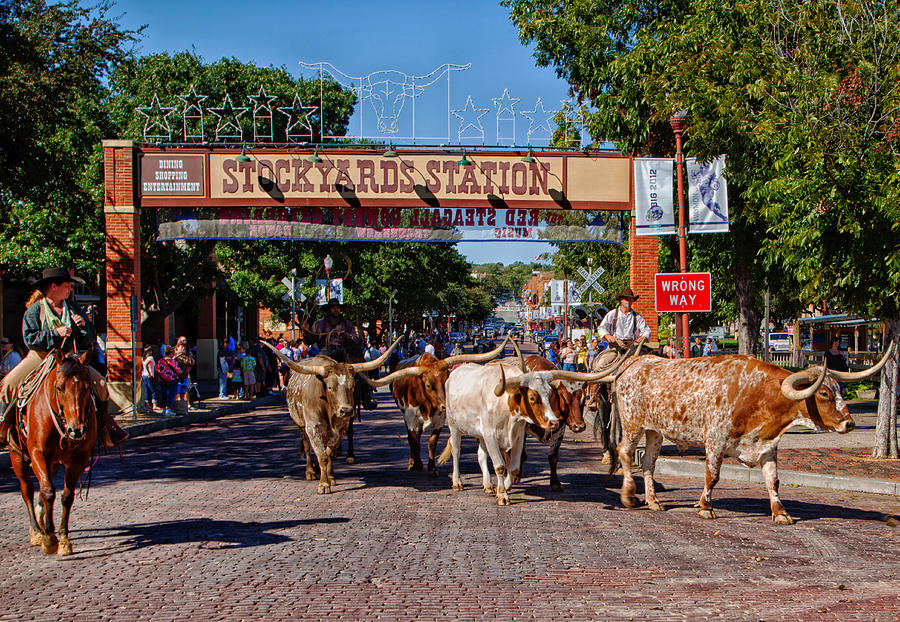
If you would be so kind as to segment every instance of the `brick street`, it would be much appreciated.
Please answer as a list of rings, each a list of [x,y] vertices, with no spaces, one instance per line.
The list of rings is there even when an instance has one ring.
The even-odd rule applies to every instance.
[[[617,496],[621,477],[604,478],[590,432],[564,442],[559,470],[565,491],[551,492],[545,451],[531,439],[523,486],[513,488],[510,507],[499,507],[482,491],[473,440],[464,440],[462,469],[467,490],[451,492],[447,464],[436,481],[423,472],[406,472],[408,451],[402,418],[382,392],[378,412],[366,412],[356,428],[357,464],[336,463],[337,484],[332,495],[315,495],[316,483],[305,481],[297,447],[298,431],[281,406],[130,440],[123,462],[111,454],[97,463],[88,500],[76,499],[70,526],[75,555],[62,559],[30,546],[18,482],[8,469],[0,482],[0,552],[6,568],[0,581],[0,620],[542,620],[677,619],[778,620],[897,620],[900,616],[900,530],[895,526],[900,502],[893,497],[786,487],[781,499],[798,524],[788,528],[772,525],[765,489],[721,482],[712,499],[720,519],[704,522],[693,507],[702,487],[700,480],[662,478],[660,498],[668,512],[622,509]]]

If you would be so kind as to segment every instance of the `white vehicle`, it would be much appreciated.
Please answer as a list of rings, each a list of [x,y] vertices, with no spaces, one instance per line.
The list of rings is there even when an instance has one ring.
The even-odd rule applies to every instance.
[[[791,350],[791,334],[786,332],[769,333],[769,344],[770,350],[778,352],[787,352]]]

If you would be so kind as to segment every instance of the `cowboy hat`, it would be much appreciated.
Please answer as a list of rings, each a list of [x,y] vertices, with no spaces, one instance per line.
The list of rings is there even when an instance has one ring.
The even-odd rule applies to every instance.
[[[59,267],[57,268],[50,268],[43,270],[41,279],[37,281],[36,286],[39,290],[40,289],[52,282],[60,283],[61,282],[70,282],[83,285],[84,281],[80,278],[76,277],[66,268]]]
[[[342,307],[343,305],[341,301],[337,298],[333,297],[328,300],[326,307],[337,306]]]
[[[626,297],[632,301],[636,301],[640,296],[635,294],[630,287],[627,287],[616,295],[616,300],[621,300]]]

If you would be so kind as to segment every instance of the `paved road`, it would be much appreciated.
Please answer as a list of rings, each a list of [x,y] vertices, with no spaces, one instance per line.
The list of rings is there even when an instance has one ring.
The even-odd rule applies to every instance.
[[[0,480],[0,557],[5,568],[0,579],[0,619],[29,620],[503,620],[716,619],[739,620],[897,620],[900,616],[900,530],[886,520],[900,511],[897,498],[790,488],[782,492],[788,510],[799,522],[793,527],[772,526],[763,488],[722,483],[714,500],[720,520],[701,521],[691,506],[701,492],[698,480],[663,479],[666,514],[618,507],[618,477],[608,481],[599,474],[597,447],[586,434],[565,443],[561,464],[562,494],[549,491],[545,452],[529,440],[530,468],[508,507],[498,507],[481,490],[473,442],[464,443],[465,492],[450,492],[446,466],[438,480],[406,471],[407,452],[401,418],[380,393],[381,407],[357,427],[358,465],[338,464],[335,494],[318,497],[297,456],[297,430],[280,407],[132,440],[123,463],[111,455],[98,463],[88,501],[76,500],[72,519],[74,556],[60,560],[29,546],[17,482],[9,471]]]

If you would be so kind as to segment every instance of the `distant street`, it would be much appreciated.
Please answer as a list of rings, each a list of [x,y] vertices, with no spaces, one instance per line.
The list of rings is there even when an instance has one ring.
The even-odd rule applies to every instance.
[[[524,484],[511,492],[511,507],[497,507],[481,490],[474,443],[467,439],[463,448],[466,491],[450,492],[447,464],[436,481],[421,472],[406,472],[408,452],[402,419],[385,392],[377,394],[381,407],[357,425],[357,465],[337,464],[335,493],[317,496],[314,482],[306,482],[297,452],[297,430],[282,407],[130,440],[124,462],[107,455],[97,465],[88,501],[76,499],[72,519],[74,556],[62,560],[29,546],[23,506],[13,474],[7,471],[0,482],[0,552],[6,569],[0,581],[0,620],[376,620],[607,620],[612,619],[841,620],[896,620],[900,615],[900,530],[885,523],[884,514],[900,511],[897,498],[786,487],[782,497],[797,526],[773,527],[764,489],[722,482],[713,498],[719,521],[701,521],[692,506],[700,491],[701,481],[661,478],[667,513],[622,509],[617,498],[620,479],[600,476],[599,451],[588,432],[566,442],[561,455],[562,494],[550,491],[545,452],[531,440]]]

